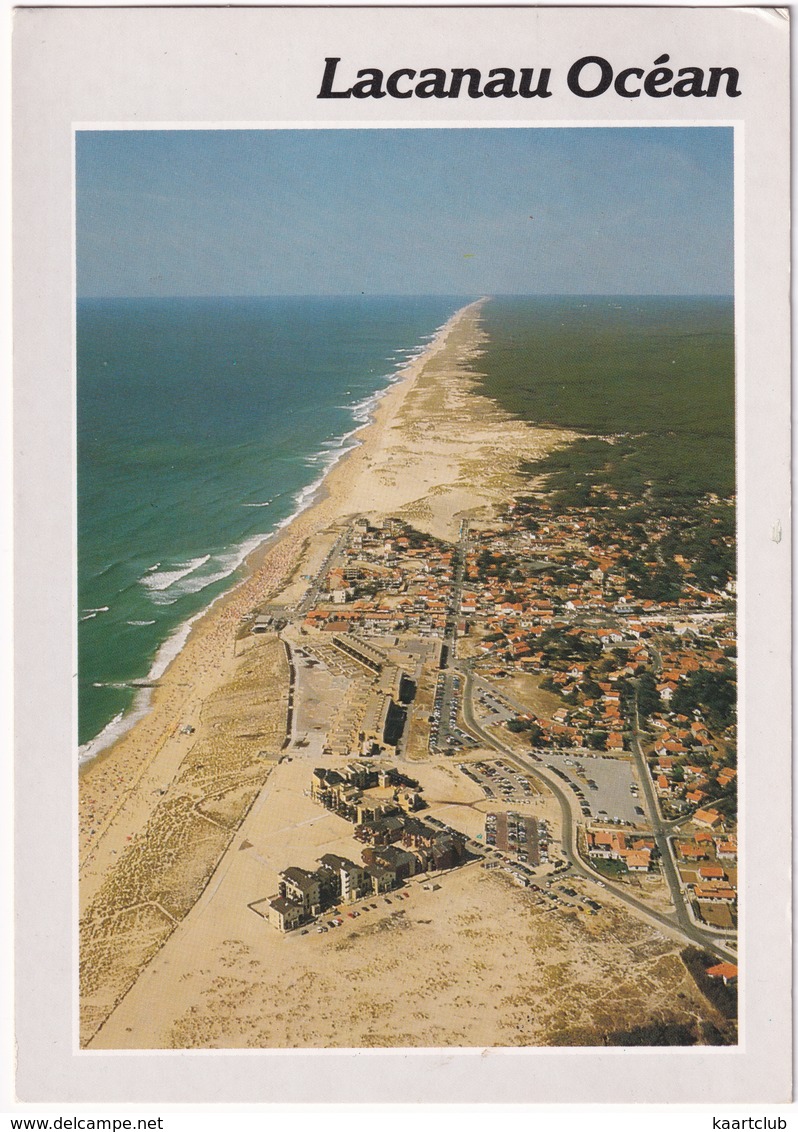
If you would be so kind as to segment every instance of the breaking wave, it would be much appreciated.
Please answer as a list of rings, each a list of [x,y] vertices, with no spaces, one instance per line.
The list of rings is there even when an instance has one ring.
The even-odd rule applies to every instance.
[[[185,577],[195,572],[209,560],[210,555],[205,555],[185,563],[179,564],[171,569],[162,571],[157,569],[160,563],[154,567],[150,567],[146,574],[140,579],[140,583],[152,591],[165,591]]]

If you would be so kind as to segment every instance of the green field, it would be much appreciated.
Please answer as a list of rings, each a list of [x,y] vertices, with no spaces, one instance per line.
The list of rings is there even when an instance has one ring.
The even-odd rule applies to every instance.
[[[732,298],[609,297],[564,297],[493,298],[483,309],[484,326],[489,338],[484,356],[479,361],[483,391],[516,416],[536,424],[565,427],[586,433],[585,439],[529,467],[534,474],[548,473],[550,489],[566,494],[568,503],[596,502],[596,487],[610,488],[625,495],[684,506],[709,492],[727,498],[735,489],[734,434],[734,337]]]

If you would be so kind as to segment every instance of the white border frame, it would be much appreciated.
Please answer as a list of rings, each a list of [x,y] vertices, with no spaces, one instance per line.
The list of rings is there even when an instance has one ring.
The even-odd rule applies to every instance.
[[[186,81],[199,106],[208,96],[196,86],[203,78],[186,70],[191,47],[215,57],[228,46],[233,29],[270,27],[266,47],[294,28],[310,42],[321,24],[329,35],[332,21],[344,21],[354,44],[375,38],[374,9],[280,10],[159,9],[24,10],[18,23],[16,84],[17,308],[18,606],[25,629],[18,644],[18,821],[31,821],[32,789],[42,801],[38,813],[55,817],[53,835],[57,847],[60,797],[55,784],[64,768],[48,764],[48,749],[60,749],[51,719],[32,719],[28,693],[41,702],[43,687],[54,697],[64,667],[56,658],[64,652],[51,628],[67,624],[58,596],[59,578],[46,562],[53,545],[64,547],[62,516],[44,509],[48,490],[57,481],[58,467],[35,459],[57,453],[63,391],[48,378],[52,401],[42,414],[35,374],[63,371],[63,325],[43,323],[39,311],[63,315],[64,293],[58,282],[65,233],[57,167],[64,142],[64,116],[86,122],[86,115],[69,111],[78,94],[85,96],[76,67],[79,58],[91,59],[99,41],[130,65],[145,58],[156,68],[153,53],[143,46],[140,31],[168,43],[179,59],[163,71],[164,99],[186,103],[180,84]],[[715,45],[724,29],[746,21],[746,44],[730,38],[754,65],[765,41],[781,55],[768,74],[756,70],[756,79],[775,101],[767,118],[759,101],[753,110],[734,104],[732,110],[744,110],[746,149],[752,128],[760,149],[772,137],[776,147],[771,165],[764,170],[761,159],[735,177],[735,300],[738,359],[748,359],[748,350],[764,345],[763,320],[768,324],[771,369],[764,379],[760,363],[750,378],[761,382],[755,391],[746,383],[738,400],[738,431],[746,423],[738,449],[739,467],[756,480],[752,497],[738,492],[741,598],[740,636],[747,635],[743,611],[750,594],[756,627],[745,669],[765,659],[760,671],[776,672],[768,692],[781,712],[789,706],[784,681],[772,666],[775,641],[776,663],[789,664],[783,612],[789,600],[786,446],[788,439],[783,420],[788,385],[785,248],[787,202],[785,145],[786,43],[775,34],[785,27],[775,10],[604,9],[596,13],[589,10],[492,8],[460,10],[380,10],[379,17],[406,36],[408,21],[432,27],[438,36],[453,18],[472,29],[481,19],[495,42],[497,13],[501,12],[508,42],[513,25],[544,32],[562,45],[568,39],[576,18],[599,34],[599,20],[615,34],[625,21],[634,28],[671,27],[687,39],[715,32]],[[30,892],[49,895],[56,909],[58,888],[35,874],[43,859],[30,855],[30,839],[18,830],[18,940],[20,968],[18,1030],[20,1045],[19,1086],[25,1100],[167,1102],[197,1100],[407,1102],[407,1051],[381,1051],[382,1080],[375,1081],[364,1052],[248,1051],[249,1056],[213,1050],[216,1073],[206,1073],[207,1057],[181,1052],[77,1056],[63,1047],[59,984],[54,983],[56,1014],[44,1027],[45,1011],[31,1012],[32,1000],[44,1002],[34,981],[44,958],[57,956],[33,911]],[[580,1061],[578,1090],[573,1090],[573,1057],[583,1052],[551,1049],[484,1051],[478,1059],[450,1049],[428,1053],[412,1050],[413,1101],[662,1101],[756,1101],[789,1099],[789,1002],[776,999],[766,986],[784,986],[788,920],[773,912],[773,899],[786,897],[786,854],[777,856],[772,876],[764,876],[765,904],[751,892],[749,925],[761,947],[763,930],[769,927],[776,938],[768,949],[767,972],[761,962],[749,992],[759,1013],[752,1040],[734,1049],[696,1049],[660,1051],[636,1050],[624,1062],[602,1051]],[[790,824],[783,790],[785,730],[780,719],[772,727],[766,743],[773,761],[759,767],[758,794],[769,793],[782,837]],[[591,119],[559,118],[535,120],[534,125],[691,125],[689,119],[625,121],[598,115]],[[764,311],[761,299],[739,317],[750,265],[743,254],[746,235],[755,240],[757,293],[766,296],[771,309]],[[320,121],[302,114],[300,97],[298,111],[281,104],[280,128],[320,127]],[[409,120],[335,123],[337,127],[414,128],[433,125],[413,117]],[[459,105],[455,119],[440,123],[446,126],[516,126],[514,120],[469,120]],[[49,642],[52,654],[42,672],[32,669],[33,637]],[[707,112],[717,107],[689,106],[702,125],[737,125]],[[768,537],[771,525],[756,508],[781,521],[785,536],[781,548]],[[235,121],[242,128],[260,128],[260,121],[220,115],[212,124]],[[508,1057],[526,1059],[527,1080],[518,1081]],[[133,66],[125,96],[141,100],[141,89]],[[742,214],[753,198],[760,205],[750,232]],[[252,1080],[252,1055],[263,1059],[263,1078]],[[251,66],[243,95],[268,97],[253,86]],[[46,56],[52,88],[38,80]],[[673,1057],[681,1055],[679,1080],[672,1079]],[[57,981],[64,969],[63,949],[53,971]],[[187,114],[179,128],[203,128]],[[45,539],[37,515],[54,527]],[[772,1006],[770,1022],[763,1020],[762,1001]],[[114,123],[114,115],[98,115],[90,121]],[[763,876],[761,847],[756,847],[759,875]],[[123,32],[135,24],[138,31],[127,41]],[[745,460],[755,450],[759,470]],[[756,811],[757,829],[763,830],[763,813]],[[754,675],[753,690],[761,694],[761,682]],[[741,727],[741,748],[750,750]],[[109,87],[95,97],[118,93]],[[34,769],[53,772],[43,779]],[[746,677],[745,700],[752,689]],[[27,445],[38,434],[33,452]],[[746,800],[751,785],[746,775]],[[225,28],[219,40],[213,32]]]

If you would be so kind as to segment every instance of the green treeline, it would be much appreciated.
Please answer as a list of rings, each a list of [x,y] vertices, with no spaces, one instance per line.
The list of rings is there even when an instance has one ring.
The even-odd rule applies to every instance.
[[[681,952],[681,957],[699,989],[705,996],[720,1012],[726,1019],[735,1019],[737,1015],[737,988],[735,984],[726,986],[721,979],[708,977],[706,971],[716,965],[717,959],[710,953],[691,946]]]
[[[514,415],[540,425],[562,427],[593,434],[529,467],[531,474],[547,473],[549,489],[566,493],[561,502],[575,506],[602,503],[598,493],[602,488],[679,507],[711,492],[726,498],[734,492],[734,331],[732,299],[720,298],[617,297],[569,297],[496,298],[483,307],[483,323],[489,339],[479,365],[483,390]]]
[[[715,727],[720,730],[726,729],[734,722],[736,709],[737,693],[736,667],[732,664],[727,664],[719,671],[700,669],[690,674],[678,683],[670,705],[672,711],[678,714],[692,715],[697,709],[704,712]]]

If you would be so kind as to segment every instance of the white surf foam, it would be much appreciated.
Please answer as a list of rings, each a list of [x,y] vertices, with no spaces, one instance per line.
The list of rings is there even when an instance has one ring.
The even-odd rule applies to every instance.
[[[146,575],[139,579],[140,583],[152,591],[165,591],[183,578],[197,570],[209,560],[210,555],[205,555],[185,563],[179,564],[174,568],[153,573],[154,568],[150,568]]]
[[[210,554],[183,564],[178,568],[156,574],[162,563],[156,563],[146,572],[155,576],[151,579],[145,575],[139,581],[151,591],[151,599],[161,604],[172,604],[185,594],[196,593],[230,575],[256,547],[273,540],[302,512],[313,504],[330,470],[346,453],[359,445],[357,434],[369,423],[380,400],[392,385],[402,379],[404,370],[410,362],[424,355],[432,342],[449,329],[450,320],[422,341],[429,343],[412,351],[412,357],[405,358],[394,373],[385,376],[386,385],[349,409],[358,425],[342,436],[326,442],[322,472],[313,482],[295,493],[293,497],[294,509],[287,517],[275,524],[271,532],[257,535],[217,558],[210,573],[201,573],[201,568],[212,559]],[[147,713],[152,689],[139,687],[131,710],[119,714],[94,738],[79,749],[80,762],[87,761],[114,742]],[[158,681],[185,645],[195,621],[206,614],[216,601],[228,591],[223,591],[211,602],[175,629],[159,648],[147,677],[148,681]],[[266,506],[265,502],[243,505]]]
[[[232,574],[242,564],[244,560],[264,539],[264,535],[259,534],[223,553],[208,557],[208,570],[198,571],[181,579],[170,587],[169,594],[173,601],[182,597],[198,593],[204,589],[217,583]]]
[[[103,729],[97,736],[79,748],[79,762],[82,763],[89,760],[112,743],[131,726],[134,720],[127,722],[128,717],[123,712],[119,712]]]

